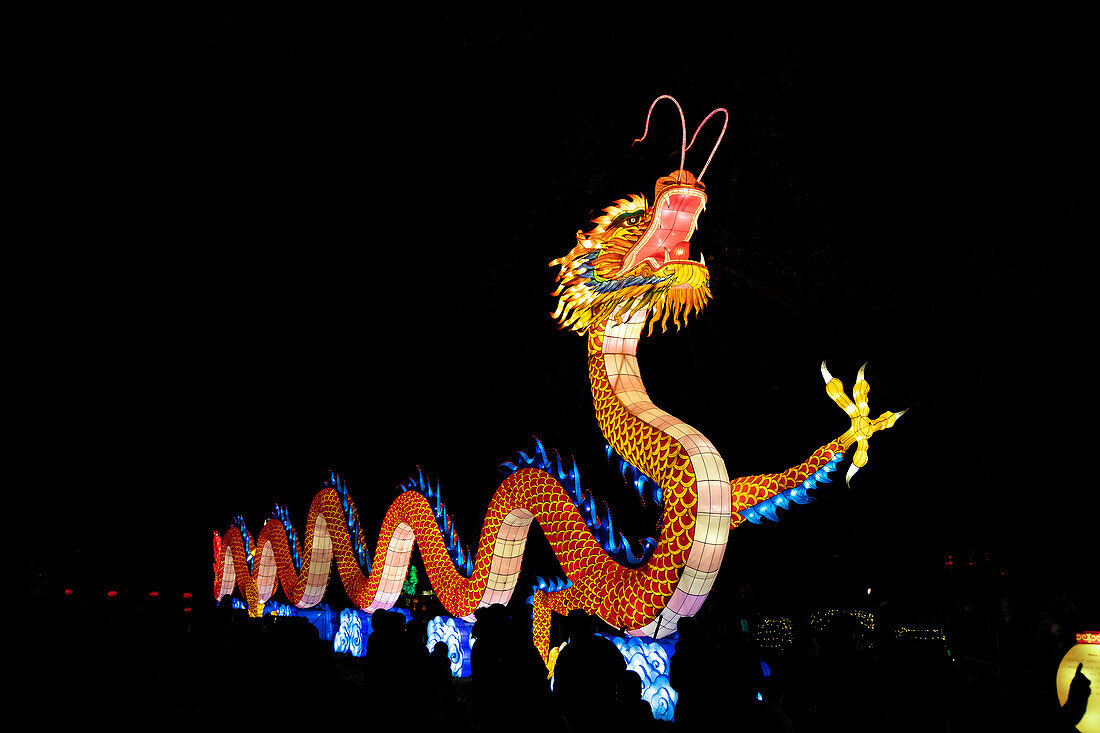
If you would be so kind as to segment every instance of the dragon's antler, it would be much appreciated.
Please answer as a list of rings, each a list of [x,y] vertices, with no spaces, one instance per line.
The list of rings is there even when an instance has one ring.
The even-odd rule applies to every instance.
[[[868,462],[868,440],[874,432],[891,428],[906,410],[895,413],[888,411],[873,420],[869,419],[869,384],[864,377],[865,363],[859,370],[852,392],[852,398],[848,398],[841,381],[831,375],[824,360],[821,366],[821,372],[826,384],[826,391],[829,397],[851,417],[851,426],[839,439],[844,451],[855,442],[857,449],[846,475],[846,483],[850,484],[850,479]]]

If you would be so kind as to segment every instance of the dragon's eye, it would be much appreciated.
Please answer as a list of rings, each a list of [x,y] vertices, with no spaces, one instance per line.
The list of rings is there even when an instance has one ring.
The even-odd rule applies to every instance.
[[[644,217],[644,213],[640,212],[629,212],[621,215],[614,220],[613,225],[617,227],[626,226],[634,226],[641,222]]]

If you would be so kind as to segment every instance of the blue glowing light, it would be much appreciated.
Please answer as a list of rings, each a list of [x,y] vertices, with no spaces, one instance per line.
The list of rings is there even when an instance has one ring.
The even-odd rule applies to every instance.
[[[302,560],[296,531],[291,522],[288,510],[280,505],[276,503],[272,516],[283,524],[287,537],[289,550],[295,567],[295,571],[300,573],[302,564]]]
[[[608,636],[618,649],[626,661],[628,669],[638,674],[642,681],[642,697],[650,706],[655,719],[669,721],[673,720],[678,693],[671,685],[668,677],[670,657],[675,653],[675,645],[678,635],[674,634],[658,641],[645,637],[622,637]]]
[[[334,651],[338,653],[346,653],[356,657],[365,657],[367,653],[367,639],[373,630],[372,621],[372,614],[353,608],[342,610],[339,616],[339,626],[331,637],[322,636],[322,638],[332,638]],[[412,617],[410,612],[404,609],[391,609],[390,612],[400,613],[408,624]],[[304,615],[308,617],[311,609],[299,610],[298,615]],[[332,613],[325,607],[326,612]]]
[[[761,501],[751,507],[739,511],[739,514],[751,523],[760,524],[763,519],[771,521],[779,521],[780,517],[776,512],[777,508],[787,510],[791,502],[801,505],[809,503],[815,500],[808,492],[817,488],[818,483],[832,483],[827,474],[835,471],[838,463],[843,459],[843,453],[838,452],[833,455],[829,461],[798,486],[784,491],[777,495]]]
[[[357,609],[344,609],[340,615],[339,627],[334,637],[334,651],[338,653],[346,653],[356,657],[364,657],[366,653],[366,646],[365,642],[371,630],[370,621],[370,615],[362,612]]]
[[[334,471],[330,473],[330,481],[324,482],[324,485],[333,487],[340,498],[346,524],[355,554],[364,574],[369,575],[371,566],[370,558],[363,544],[362,533],[354,503],[350,498],[346,484],[338,473]]]
[[[536,583],[532,588],[549,592],[560,591],[572,587],[573,583],[567,578],[553,578],[546,580],[540,576],[536,576]]]
[[[438,642],[444,642],[447,646],[451,672],[453,677],[470,677],[470,653],[473,642],[471,632],[473,624],[459,619],[443,616],[437,616],[428,622],[426,646],[430,653]]]
[[[232,525],[238,529],[242,538],[245,556],[248,569],[250,574],[253,572],[253,562],[251,542],[251,538],[247,530],[243,515],[236,515],[232,521]]]
[[[534,453],[530,455],[520,450],[512,460],[500,464],[505,478],[523,468],[536,468],[558,476],[563,488],[572,500],[586,525],[602,548],[618,562],[629,567],[639,567],[647,561],[656,545],[656,540],[650,536],[640,541],[640,550],[635,552],[630,541],[621,533],[615,533],[611,512],[604,502],[599,502],[581,487],[579,471],[574,460],[570,471],[565,471],[559,454],[554,450],[552,459],[541,441],[536,436]],[[658,485],[624,460],[619,470],[643,497],[648,492],[659,505],[662,493]],[[613,452],[609,451],[609,460]]]
[[[398,488],[403,492],[412,491],[422,494],[427,500],[432,510],[449,555],[457,571],[469,577],[473,574],[473,558],[466,547],[461,544],[453,518],[448,512],[442,497],[438,480],[434,488],[424,476],[422,471],[418,465],[416,477],[409,477],[409,481]],[[516,469],[514,464],[506,464]]]

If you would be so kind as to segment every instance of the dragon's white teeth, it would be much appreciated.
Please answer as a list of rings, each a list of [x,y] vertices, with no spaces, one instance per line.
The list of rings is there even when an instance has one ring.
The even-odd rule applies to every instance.
[[[705,260],[702,252],[700,252],[700,258],[699,263],[704,266],[705,266]]]
[[[663,249],[664,255],[664,263],[668,263],[671,259],[670,253],[668,249]]]

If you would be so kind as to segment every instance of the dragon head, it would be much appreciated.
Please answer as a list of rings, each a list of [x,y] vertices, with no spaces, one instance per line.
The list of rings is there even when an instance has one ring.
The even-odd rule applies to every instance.
[[[700,312],[710,299],[709,273],[701,253],[696,261],[691,254],[690,241],[706,203],[705,187],[701,180],[725,132],[725,124],[698,178],[684,168],[685,156],[709,118],[720,112],[730,119],[724,107],[715,109],[703,119],[688,144],[684,114],[678,102],[670,95],[661,95],[652,102],[640,142],[646,138],[653,109],[662,99],[670,100],[680,112],[682,135],[680,167],[656,182],[652,206],[640,194],[617,200],[593,221],[596,227],[587,232],[577,231],[577,245],[567,254],[548,263],[559,268],[557,290],[552,294],[560,299],[553,316],[561,326],[583,334],[611,319],[622,321],[642,312],[647,316],[650,335],[659,320],[663,332],[671,319],[678,329],[693,311]]]
[[[568,254],[549,263],[561,267],[556,279],[559,285],[554,294],[560,298],[554,316],[562,328],[569,328],[582,334],[611,317],[621,319],[644,309],[648,313],[649,333],[659,320],[664,331],[670,318],[678,329],[690,313],[702,310],[710,298],[709,273],[701,254],[695,260],[690,253],[690,240],[706,202],[705,186],[688,171],[679,170],[657,180],[652,206],[640,194],[617,200],[593,221],[597,226],[588,232],[577,231],[577,244]]]

